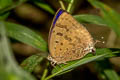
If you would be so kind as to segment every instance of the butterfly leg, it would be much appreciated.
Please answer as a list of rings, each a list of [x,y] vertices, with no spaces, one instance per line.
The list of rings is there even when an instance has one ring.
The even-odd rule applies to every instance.
[[[95,40],[94,45],[102,41],[99,40]]]
[[[63,64],[67,64],[69,63],[63,62]]]

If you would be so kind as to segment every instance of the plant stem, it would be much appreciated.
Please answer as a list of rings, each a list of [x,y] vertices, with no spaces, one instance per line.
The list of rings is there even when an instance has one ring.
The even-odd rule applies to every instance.
[[[48,69],[46,68],[43,73],[41,80],[45,80],[45,78],[48,72]]]
[[[61,6],[62,9],[65,10],[66,10],[64,4],[62,0],[59,0],[59,2]]]
[[[47,66],[44,71],[42,76],[41,80],[45,80],[45,76],[46,77],[48,72],[48,68],[47,68],[49,64],[49,62],[47,62],[46,66]]]
[[[68,6],[67,8],[67,12],[70,12],[72,5],[74,1],[75,0],[71,0],[71,1]]]

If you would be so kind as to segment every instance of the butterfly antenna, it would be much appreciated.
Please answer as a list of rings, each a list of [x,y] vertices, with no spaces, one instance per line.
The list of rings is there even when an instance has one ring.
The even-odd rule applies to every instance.
[[[95,40],[94,45],[102,41],[99,40]]]

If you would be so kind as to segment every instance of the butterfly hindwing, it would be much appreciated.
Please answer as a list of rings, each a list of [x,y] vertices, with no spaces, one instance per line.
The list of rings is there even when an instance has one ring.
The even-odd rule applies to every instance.
[[[68,61],[79,59],[83,57],[84,56],[90,52],[86,49],[88,48],[90,44],[94,44],[93,41],[93,40],[91,36],[88,31],[87,31],[85,27],[84,27],[80,24],[68,13],[64,11],[60,10],[59,9],[58,13],[53,22],[52,28],[51,28],[49,36],[49,48],[50,54],[54,60],[55,60],[59,63],[62,63]]]

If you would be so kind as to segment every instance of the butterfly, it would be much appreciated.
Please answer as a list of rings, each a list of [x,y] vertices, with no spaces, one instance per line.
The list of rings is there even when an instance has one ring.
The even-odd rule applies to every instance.
[[[95,43],[92,37],[85,27],[74,19],[69,13],[64,10],[60,9],[59,9],[56,14],[53,20],[50,30],[48,40],[48,45],[50,54],[49,54],[47,58],[51,61],[51,64],[62,64],[62,63],[66,64],[66,62],[79,59],[83,58],[85,55],[91,52],[95,52],[96,51],[95,47]]]

